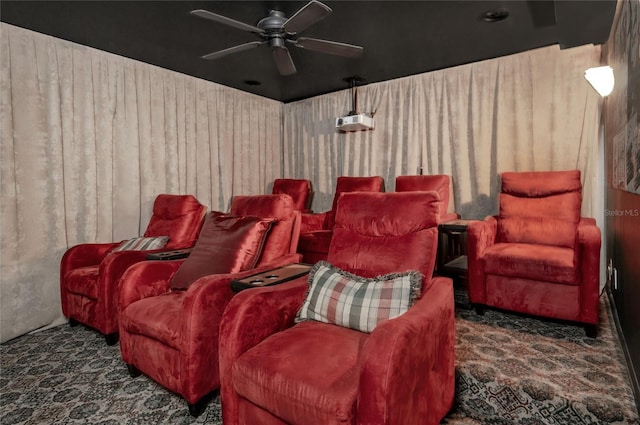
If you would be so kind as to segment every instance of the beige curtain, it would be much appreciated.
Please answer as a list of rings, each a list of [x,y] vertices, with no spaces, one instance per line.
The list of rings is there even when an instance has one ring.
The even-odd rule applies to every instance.
[[[1,77],[0,122],[1,126],[0,283],[0,340],[4,341],[34,329],[62,321],[58,278],[60,258],[67,248],[78,243],[122,240],[140,235],[146,228],[155,196],[160,193],[192,194],[211,209],[227,210],[233,194],[258,194],[267,191],[275,178],[282,176],[281,103],[2,23],[0,27]]]
[[[358,112],[376,111],[374,131],[343,133],[334,130],[335,118],[351,110],[351,94],[348,90],[288,104],[283,106],[284,170],[286,175],[310,178],[314,186],[313,210],[324,211],[330,208],[336,179],[340,175],[379,175],[384,177],[387,192],[394,190],[395,176],[409,174],[444,174],[452,175],[454,202],[451,208],[466,218],[480,218],[496,212],[500,171],[515,171],[581,169],[584,188],[583,214],[591,216],[595,211],[599,108],[600,98],[584,79],[584,69],[599,65],[600,48],[592,45],[563,50],[553,46],[514,55],[385,82],[363,86],[358,89]]]
[[[360,113],[376,110],[374,131],[341,134],[334,129],[335,118],[351,110],[351,96],[348,90],[284,105],[239,91],[1,23],[0,30],[1,219],[0,236],[0,341],[62,320],[59,303],[58,282],[59,259],[69,246],[85,242],[120,240],[140,235],[149,220],[153,198],[159,193],[191,193],[212,209],[227,210],[233,194],[265,193],[276,176],[309,178],[314,185],[314,211],[329,209],[338,175],[382,175],[390,192],[396,175],[445,173],[452,176],[454,200],[450,208],[466,218],[479,218],[496,211],[500,171],[580,169],[583,174],[584,191],[583,214],[591,217],[597,208],[597,147],[600,99],[583,78],[584,69],[599,64],[600,47],[590,46],[564,50],[552,46],[520,54],[360,87],[358,91]]]

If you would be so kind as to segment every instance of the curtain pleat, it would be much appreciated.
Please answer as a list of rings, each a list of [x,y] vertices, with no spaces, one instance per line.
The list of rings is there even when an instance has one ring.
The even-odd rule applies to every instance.
[[[466,218],[480,218],[497,212],[497,196],[500,186],[499,173],[505,171],[529,171],[581,169],[584,188],[583,214],[591,217],[598,138],[599,97],[584,81],[584,70],[599,63],[600,47],[591,45],[562,50],[553,46],[504,57],[364,86],[358,88],[358,112],[376,112],[374,131],[342,133],[335,129],[335,118],[350,111],[350,89],[283,105],[284,169],[288,175],[312,179],[315,192],[312,208],[317,212],[330,209],[337,176],[381,175],[384,179],[387,192],[395,190],[395,176],[413,174],[447,174],[452,177],[454,198],[450,208]]]
[[[275,178],[282,177],[281,103],[114,55],[1,23],[1,158],[2,170],[0,215],[1,309],[1,341],[62,320],[59,297],[59,261],[67,248],[78,243],[119,241],[143,234],[149,220],[154,199],[160,193],[192,194],[211,209],[227,211],[234,194],[263,194]]]
[[[0,236],[2,341],[61,320],[57,271],[65,249],[79,243],[123,240],[141,234],[149,220],[153,200],[158,193],[191,193],[212,210],[228,210],[233,195],[267,193],[276,177],[308,178],[314,186],[313,209],[320,212],[330,208],[337,176],[381,175],[388,191],[394,190],[396,175],[448,173],[453,179],[453,200],[450,209],[469,219],[496,213],[500,171],[581,169],[583,178],[583,215],[593,216],[595,204],[599,110],[599,97],[583,80],[584,69],[599,64],[600,47],[590,46],[561,50],[556,46],[414,76],[358,87],[358,112],[375,112],[375,130],[345,133],[335,130],[335,119],[352,109],[350,90],[285,104],[1,23],[0,56],[1,173]]]

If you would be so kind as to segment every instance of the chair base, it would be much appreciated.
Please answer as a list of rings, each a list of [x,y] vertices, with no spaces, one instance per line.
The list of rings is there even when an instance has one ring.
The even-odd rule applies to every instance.
[[[113,333],[111,334],[106,334],[105,336],[105,340],[107,345],[112,346],[114,345],[118,342],[119,338],[119,334],[117,333]]]
[[[116,332],[117,333],[105,334],[104,337],[107,345],[112,346],[116,344],[119,340],[119,334]],[[76,320],[72,318],[68,318],[68,322],[70,327],[75,327],[79,325],[80,324],[82,324]]]
[[[189,414],[193,417],[199,417],[204,411],[217,392],[218,391],[212,391],[203,397],[194,404],[188,403]]]
[[[589,324],[588,324],[584,326],[586,336],[590,338],[595,338],[597,337],[598,329],[597,325]]]
[[[133,378],[135,378],[141,375],[141,373],[135,366],[131,364],[127,364],[127,368],[130,376]]]
[[[598,333],[598,326],[594,324],[582,324],[584,328],[586,336],[590,338],[596,338]],[[475,309],[477,315],[483,316],[486,310],[486,306],[481,304],[473,304],[473,308]],[[552,320],[557,320],[563,322],[565,322],[561,319],[552,319],[546,318]],[[580,323],[574,322],[568,322],[575,324],[580,325]],[[523,313],[515,313],[518,314],[525,314]],[[500,310],[503,311],[505,310]]]

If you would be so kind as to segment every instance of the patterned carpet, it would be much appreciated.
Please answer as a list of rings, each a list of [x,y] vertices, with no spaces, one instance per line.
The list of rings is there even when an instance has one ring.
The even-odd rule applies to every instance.
[[[639,424],[638,415],[623,354],[615,332],[606,292],[600,299],[600,324],[597,339],[585,337],[584,327],[489,310],[482,316],[477,316],[473,310],[457,309],[456,384],[457,409],[442,423],[459,425],[458,418],[476,419],[465,423],[541,425],[614,424]]]
[[[477,425],[481,424],[516,425],[638,424],[638,417],[621,349],[614,334],[608,303],[604,294],[601,301],[601,328],[597,339],[586,338],[581,327],[490,311],[479,317],[472,310],[457,309],[457,385],[456,408],[442,423],[448,425]],[[131,378],[120,359],[118,345],[107,347],[102,336],[82,326],[72,328],[65,325],[24,336],[0,345],[0,423],[4,425],[15,424],[209,424],[222,425],[219,398],[214,399],[200,417],[195,419],[190,416],[184,400],[160,387],[145,377]]]
[[[120,357],[119,345],[107,346],[103,336],[83,326],[70,327],[63,325],[48,330],[23,336],[0,345],[0,424],[56,424],[137,425],[164,424],[168,425],[191,424],[222,424],[219,399],[212,401],[203,414],[196,419],[189,415],[186,402],[178,396],[167,391],[144,376],[132,379]]]

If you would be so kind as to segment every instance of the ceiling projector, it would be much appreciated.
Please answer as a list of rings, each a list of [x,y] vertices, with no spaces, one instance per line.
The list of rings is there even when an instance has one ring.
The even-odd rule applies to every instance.
[[[359,114],[345,116],[336,118],[336,122],[335,127],[340,130],[346,132],[355,131],[370,130],[374,128],[374,122],[373,117],[363,113]]]

